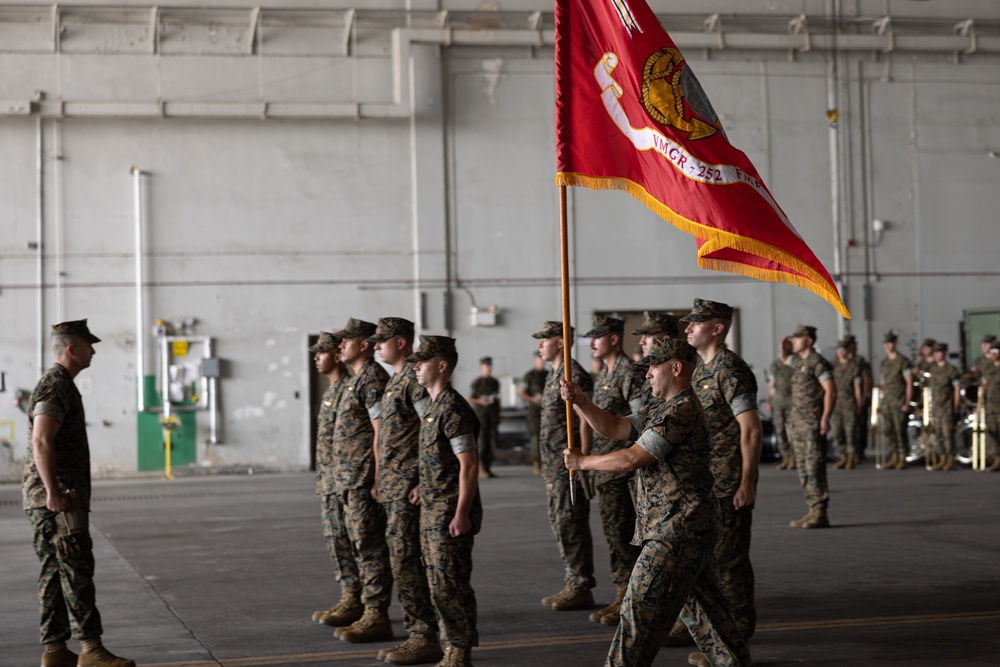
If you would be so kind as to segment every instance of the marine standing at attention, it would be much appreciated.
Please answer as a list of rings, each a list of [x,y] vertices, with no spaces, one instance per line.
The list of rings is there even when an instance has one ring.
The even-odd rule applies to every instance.
[[[478,486],[477,440],[479,424],[473,409],[450,382],[458,357],[454,338],[442,336],[421,336],[421,347],[408,360],[415,363],[418,382],[428,391],[430,403],[421,418],[419,470],[420,484],[410,497],[421,504],[421,547],[432,599],[445,645],[444,656],[436,667],[471,667],[471,651],[479,642],[477,626],[477,603],[471,580],[474,537],[481,529],[483,511]]]
[[[40,661],[43,667],[135,667],[135,661],[113,655],[102,644],[103,625],[96,604],[96,590],[94,584],[95,563],[89,527],[91,492],[91,469],[83,399],[74,382],[79,373],[90,367],[99,338],[91,333],[85,319],[53,325],[50,344],[56,361],[37,383],[29,403],[29,446],[26,457],[23,487],[23,507],[32,525],[34,548],[41,565],[38,586],[38,597],[41,616],[40,639],[45,648]],[[82,651],[78,655],[69,650],[66,643],[71,637],[80,641]]]

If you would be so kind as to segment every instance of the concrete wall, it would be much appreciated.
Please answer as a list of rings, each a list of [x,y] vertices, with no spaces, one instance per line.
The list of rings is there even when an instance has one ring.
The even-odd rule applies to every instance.
[[[150,28],[135,16],[104,31],[68,4],[60,53],[43,50],[50,35],[38,21],[18,24],[0,10],[0,31],[21,35],[21,46],[0,49],[0,100],[22,101],[44,92],[29,112],[0,116],[0,365],[9,386],[33,387],[39,373],[38,342],[53,322],[86,317],[102,339],[94,366],[81,376],[97,471],[136,469],[136,340],[131,166],[142,166],[145,200],[147,337],[154,317],[193,316],[227,362],[221,390],[223,444],[198,455],[215,463],[252,463],[294,468],[308,465],[308,334],[343,325],[348,317],[405,316],[426,332],[456,335],[462,359],[455,383],[463,391],[477,372],[476,358],[491,353],[497,374],[519,376],[529,367],[533,333],[544,319],[560,319],[551,46],[413,45],[394,86],[390,19],[359,19],[349,47],[340,54],[336,20],[307,30],[263,23],[257,48],[243,54],[249,30],[223,15],[221,27],[164,27],[159,53],[145,53]],[[840,221],[846,301],[855,318],[844,323],[826,303],[805,290],[699,270],[693,241],[623,193],[570,190],[574,320],[581,332],[595,311],[686,308],[695,296],[727,301],[741,309],[740,350],[763,379],[778,338],[800,322],[818,325],[823,346],[847,329],[859,337],[863,353],[878,360],[882,331],[895,327],[903,344],[929,335],[958,345],[962,309],[999,305],[995,197],[1000,182],[999,70],[996,53],[843,54],[839,59]],[[686,53],[735,144],[750,156],[793,223],[832,273],[834,265],[826,54],[692,49]],[[961,15],[947,3],[893,2],[842,2],[845,15],[993,20],[1000,18],[995,2],[962,2]],[[668,3],[678,15],[731,10],[780,16],[827,12],[827,2]],[[481,3],[457,2],[368,2],[363,8],[469,11]],[[496,2],[505,21],[523,20],[516,12],[551,11],[551,2]],[[500,307],[500,326],[472,328],[469,315],[471,305]],[[36,242],[39,205],[43,213],[43,309],[39,328]],[[15,421],[16,447],[25,447],[23,416],[0,396],[0,421]],[[42,148],[42,189],[35,178],[39,119]],[[264,8],[313,7],[331,3],[273,2]],[[456,17],[465,24],[492,18],[492,14]],[[876,218],[887,222],[880,239],[871,230]],[[243,8],[239,2],[214,2],[211,6]]]

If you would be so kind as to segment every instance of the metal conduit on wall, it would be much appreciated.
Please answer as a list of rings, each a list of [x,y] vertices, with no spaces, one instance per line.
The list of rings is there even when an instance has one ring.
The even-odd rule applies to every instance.
[[[51,31],[40,31],[37,45],[28,39],[0,46],[0,52],[36,54],[40,57],[62,54],[140,59],[197,56],[209,61],[218,56],[255,58],[314,57],[351,59],[357,57],[350,46],[358,22],[383,28],[393,67],[393,101],[307,102],[267,98],[251,101],[152,99],[75,100],[71,99],[0,100],[0,116],[33,114],[52,117],[141,118],[410,119],[409,80],[410,49],[415,43],[451,47],[521,47],[533,50],[555,46],[551,12],[383,12],[360,9],[249,8],[129,7],[94,5],[0,8],[0,20],[21,21],[36,12],[36,23],[51,22]],[[873,61],[897,54],[950,54],[956,63],[975,56],[1000,54],[1000,21],[881,16],[845,17],[829,11],[826,16],[733,14],[725,15],[659,14],[679,47],[689,52],[702,51],[706,57],[725,51],[757,51],[786,52],[791,60],[822,52],[868,54]],[[341,46],[336,52],[284,52],[270,44],[262,31],[271,17],[286,31],[323,25],[337,36]],[[71,20],[77,44],[90,26],[95,31],[111,20],[129,34],[130,39],[95,41],[95,46],[67,46],[60,37],[64,20]],[[210,26],[228,31],[228,46],[199,50],[196,30]],[[163,48],[162,25],[170,25],[172,43],[189,42],[188,47]],[[193,31],[190,40],[173,34]]]

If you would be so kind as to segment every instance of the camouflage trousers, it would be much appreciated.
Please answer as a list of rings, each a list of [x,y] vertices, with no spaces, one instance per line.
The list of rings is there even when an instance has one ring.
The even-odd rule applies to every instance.
[[[776,444],[779,452],[784,460],[795,457],[788,439],[786,425],[790,412],[790,404],[784,403],[772,402],[772,422]]]
[[[372,498],[367,488],[359,488],[342,492],[333,496],[342,506],[337,510],[344,519],[348,535],[356,555],[362,602],[366,607],[386,608],[391,604],[392,578],[385,535],[386,521],[385,512],[380,504]]]
[[[95,569],[92,540],[87,526],[78,534],[57,538],[57,513],[44,508],[26,510],[33,529],[33,545],[41,565],[38,586],[38,597],[41,620],[40,643],[64,642],[70,639],[87,639],[99,637],[103,634],[101,619],[96,603],[96,591],[93,580]]]
[[[925,451],[941,455],[955,454],[954,425],[954,415],[950,407],[942,409],[936,407],[932,410],[930,432],[925,432],[923,436],[926,442]]]
[[[397,594],[403,613],[403,627],[406,632],[424,635],[429,634],[437,635],[438,630],[425,570],[421,562],[420,525],[420,506],[411,504],[405,497],[383,503],[386,515],[386,537],[392,574],[397,588]]]
[[[670,543],[648,541],[644,543],[631,576],[621,608],[621,618],[604,667],[646,667],[651,665],[679,614],[694,638],[700,651],[707,655],[712,665],[719,667],[750,667],[752,663],[747,643],[741,636],[717,584],[712,555],[712,530],[695,539]]]
[[[740,632],[745,639],[750,639],[754,635],[756,624],[756,616],[754,595],[755,583],[754,571],[750,559],[751,532],[752,526],[752,507],[735,510],[732,497],[720,498],[716,522],[718,535],[714,551],[718,584]]]
[[[476,414],[480,422],[480,427],[477,445],[480,464],[483,471],[490,472],[495,456],[500,416],[499,410],[492,408],[476,409]]]
[[[899,403],[884,402],[879,409],[880,420],[879,425],[882,435],[889,450],[903,456],[909,455],[909,447],[907,429],[908,416],[903,410],[903,405]]]
[[[860,437],[861,431],[857,412],[852,406],[836,406],[831,417],[831,432],[830,436],[834,443],[836,453],[842,457],[849,453],[856,454],[862,452],[864,447]]]
[[[799,479],[804,491],[807,506],[812,509],[825,511],[828,507],[829,497],[826,469],[826,439],[820,435],[820,426],[818,422],[792,420],[788,426],[788,434],[795,455]]]
[[[593,544],[589,522],[589,503],[578,486],[576,504],[570,502],[569,479],[562,476],[546,484],[548,517],[565,569],[565,581],[575,588],[592,588],[596,586],[594,575]]]
[[[455,504],[445,501],[432,503],[421,508],[420,527],[420,545],[432,602],[443,642],[449,645],[466,648],[479,645],[477,626],[477,601],[471,583],[474,536],[482,519],[473,517],[473,530],[463,536],[453,537],[449,534],[449,524],[454,516]]]
[[[339,502],[336,495],[323,495],[322,500],[322,519],[325,542],[329,554],[335,566],[335,578],[340,584],[343,591],[349,591],[359,593],[361,588],[357,562],[357,555],[348,534],[344,517],[344,504]]]
[[[635,528],[636,514],[629,483],[628,477],[608,481],[597,486],[597,503],[604,534],[609,548],[612,581],[617,586],[626,587],[640,549],[631,543]]]
[[[987,410],[985,416],[985,424],[987,440],[987,452],[990,457],[1000,456],[1000,410],[993,411]]]
[[[540,461],[540,411],[535,407],[529,406],[526,411],[527,415],[527,423],[530,436],[530,441],[529,445],[532,461],[535,462]]]

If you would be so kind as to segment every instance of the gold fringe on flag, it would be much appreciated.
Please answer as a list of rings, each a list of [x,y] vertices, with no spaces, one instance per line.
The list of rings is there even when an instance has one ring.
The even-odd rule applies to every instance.
[[[827,301],[845,318],[850,319],[851,315],[834,287],[824,276],[792,254],[759,240],[713,228],[680,216],[650,194],[640,184],[623,177],[597,177],[571,172],[559,172],[556,176],[556,185],[575,186],[598,190],[618,190],[626,192],[643,203],[656,214],[682,231],[706,241],[698,251],[698,264],[702,269],[722,271],[744,275],[758,280],[790,284],[810,291]],[[730,248],[755,255],[781,264],[797,272],[776,271],[726,260],[706,258],[708,254],[724,248]]]

